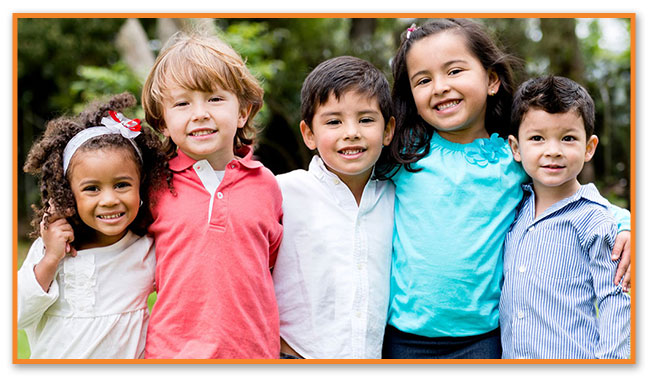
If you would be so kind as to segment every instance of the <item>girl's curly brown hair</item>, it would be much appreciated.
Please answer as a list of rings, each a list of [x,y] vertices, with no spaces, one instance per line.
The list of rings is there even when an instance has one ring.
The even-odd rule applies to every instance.
[[[92,233],[90,228],[82,222],[77,212],[75,199],[67,177],[73,169],[68,169],[66,176],[63,169],[63,152],[68,142],[82,130],[100,125],[102,118],[108,116],[109,109],[118,112],[135,105],[137,101],[132,94],[127,92],[114,96],[107,102],[93,102],[82,113],[75,117],[59,117],[48,122],[44,134],[30,149],[23,170],[38,177],[41,197],[39,205],[33,204],[34,216],[30,224],[34,227],[31,237],[40,237],[39,223],[45,218],[45,225],[53,207],[60,214],[65,216],[73,228],[75,236],[75,247],[84,243]],[[115,148],[127,151],[136,163],[140,174],[140,197],[143,203],[135,220],[129,225],[129,229],[139,235],[144,235],[153,218],[150,209],[153,203],[152,189],[165,184],[171,189],[171,176],[165,155],[162,151],[160,137],[149,127],[142,125],[142,132],[133,140],[141,151],[142,162],[138,156],[131,143],[119,134],[111,134],[94,137],[83,144],[78,151],[90,151],[105,148]]]

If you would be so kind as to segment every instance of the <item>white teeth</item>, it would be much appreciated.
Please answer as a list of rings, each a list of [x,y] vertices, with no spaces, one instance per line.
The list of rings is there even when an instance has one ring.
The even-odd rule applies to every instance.
[[[364,150],[359,149],[357,150],[345,150],[340,152],[344,155],[352,155],[357,154],[362,152]]]
[[[200,130],[202,131],[198,131],[190,133],[190,135],[195,136],[199,136],[208,135],[213,133],[216,131],[210,130]]]
[[[119,214],[107,215],[99,215],[98,217],[101,219],[115,219],[120,217],[124,214],[120,213]]]
[[[448,102],[441,105],[438,105],[436,108],[439,110],[444,110],[453,106],[457,105],[460,101],[458,100],[453,100],[455,101]]]

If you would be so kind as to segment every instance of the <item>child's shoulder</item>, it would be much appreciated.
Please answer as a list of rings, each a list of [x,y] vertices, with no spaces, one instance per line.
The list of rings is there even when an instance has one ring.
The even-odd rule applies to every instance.
[[[605,237],[613,241],[616,235],[617,223],[609,208],[609,202],[601,195],[593,184],[587,184],[580,187],[580,201],[575,202],[574,213],[574,223],[582,241],[586,243],[598,236]]]
[[[302,169],[298,169],[275,176],[283,194],[286,193],[292,193],[294,196],[297,193],[306,192],[308,187],[310,187],[313,180],[313,178],[308,171]]]

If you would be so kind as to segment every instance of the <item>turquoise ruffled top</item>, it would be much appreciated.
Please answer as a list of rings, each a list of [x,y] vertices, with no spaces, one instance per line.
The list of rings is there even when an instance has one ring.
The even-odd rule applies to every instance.
[[[430,337],[478,335],[496,329],[498,325],[498,309],[502,271],[502,247],[505,236],[515,217],[516,209],[523,195],[521,184],[528,179],[520,164],[514,161],[508,143],[495,133],[489,138],[478,139],[468,144],[452,143],[434,132],[430,144],[430,153],[412,166],[423,170],[413,173],[401,168],[393,179],[396,185],[395,215],[391,283],[391,294],[388,323],[405,332]]]

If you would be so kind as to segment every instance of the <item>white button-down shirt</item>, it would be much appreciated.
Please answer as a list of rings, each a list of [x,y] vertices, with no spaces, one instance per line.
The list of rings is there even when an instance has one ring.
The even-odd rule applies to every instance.
[[[305,358],[380,358],[388,307],[394,211],[394,185],[389,181],[370,180],[366,185],[359,206],[348,187],[334,174],[327,170],[319,157],[313,157],[308,171],[298,170],[277,177],[283,194],[284,234],[273,273],[275,288],[280,314],[280,335],[293,349]]]

